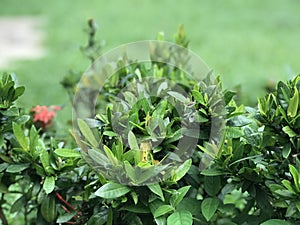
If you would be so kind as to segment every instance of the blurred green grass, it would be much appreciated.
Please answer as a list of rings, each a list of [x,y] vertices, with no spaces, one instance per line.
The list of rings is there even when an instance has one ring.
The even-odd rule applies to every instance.
[[[5,71],[16,73],[20,84],[24,84],[27,88],[22,102],[27,108],[37,104],[59,104],[69,101],[59,82],[69,69],[84,71],[88,67],[89,63],[79,50],[80,46],[86,44],[86,35],[83,30],[86,26],[86,20],[93,17],[99,25],[98,38],[106,40],[104,52],[121,44],[148,39],[154,39],[159,31],[164,31],[167,40],[171,40],[179,24],[184,24],[186,32],[191,42],[190,48],[197,54],[213,69],[216,74],[220,74],[226,88],[232,88],[241,83],[244,101],[254,102],[258,96],[263,96],[263,86],[270,81],[285,80],[300,71],[300,31],[300,16],[299,12],[300,2],[296,0],[254,0],[250,1],[228,0],[216,0],[212,1],[194,0],[177,1],[167,0],[160,1],[156,0],[131,0],[125,1],[117,0],[113,1],[95,0],[85,1],[81,0],[45,1],[28,0],[25,2],[21,0],[0,0],[0,16],[12,16],[35,15],[40,17],[44,22],[43,29],[45,33],[44,43],[47,53],[46,57],[33,61],[19,61]]]
[[[300,0],[253,0],[249,1],[233,0],[214,0],[210,1],[200,0],[187,0],[183,1],[165,0],[116,0],[112,1],[96,0],[85,1],[81,0],[45,1],[27,0],[0,0],[0,16],[20,16],[29,15],[38,16],[45,24],[41,28],[45,33],[44,45],[47,52],[46,56],[38,60],[16,62],[9,68],[0,68],[0,72],[6,71],[16,73],[20,84],[26,85],[26,92],[20,103],[28,108],[38,104],[47,105],[68,103],[68,97],[59,83],[70,68],[76,71],[84,71],[89,65],[89,61],[79,52],[79,47],[86,44],[86,35],[84,31],[87,19],[94,18],[99,25],[98,38],[107,40],[104,52],[125,43],[148,39],[154,39],[159,31],[164,31],[167,39],[171,40],[173,35],[177,30],[179,24],[184,24],[186,32],[191,42],[190,48],[197,54],[213,69],[216,74],[220,74],[226,88],[232,88],[237,85],[241,85],[244,99],[254,103],[256,98],[263,95],[263,86],[270,81],[285,80],[300,72]],[[70,118],[70,104],[64,112],[66,118]]]

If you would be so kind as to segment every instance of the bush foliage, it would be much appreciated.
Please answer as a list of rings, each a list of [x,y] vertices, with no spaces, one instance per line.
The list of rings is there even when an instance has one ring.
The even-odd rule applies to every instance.
[[[219,78],[213,79],[209,76],[202,82],[190,81],[177,67],[171,70],[167,66],[156,61],[157,53],[153,53],[150,67],[142,64],[132,64],[120,71],[108,80],[100,94],[97,115],[89,120],[78,120],[78,127],[85,140],[78,148],[75,139],[79,138],[75,132],[71,132],[74,138],[66,137],[62,138],[34,123],[32,114],[17,106],[16,101],[24,93],[24,87],[15,85],[15,76],[3,74],[0,83],[0,178],[1,202],[0,215],[2,224],[16,224],[13,217],[17,216],[19,220],[18,224],[88,224],[172,225],[208,224],[215,225],[256,225],[299,224],[300,216],[300,163],[299,159],[300,139],[300,75],[287,82],[280,81],[274,91],[259,99],[256,107],[250,107],[235,103],[235,92],[224,90],[215,92],[223,87]],[[167,86],[163,78],[168,78],[185,90],[185,95],[176,91],[164,93],[164,98],[137,99],[136,94],[146,96],[150,88],[146,86],[137,94],[135,89],[130,89],[118,95],[128,84],[137,84],[139,76],[143,77],[148,74],[157,79],[155,87]],[[214,109],[219,103],[222,96],[225,111],[220,112],[226,123],[220,126],[225,131],[220,146],[209,142]],[[162,163],[167,155],[172,155],[174,160],[182,156],[174,151],[178,143],[184,136],[197,141],[193,155],[174,165]],[[62,82],[72,99],[75,91],[74,84],[78,82],[77,75],[73,73]],[[175,38],[175,43],[188,48],[188,41],[181,26]],[[93,40],[84,50],[92,61],[96,58],[98,48]],[[202,133],[196,135],[185,131],[181,124],[198,124]],[[201,165],[207,162],[203,159],[213,157],[213,162],[201,169]],[[93,22],[89,21],[90,29],[94,29]],[[169,52],[169,57],[176,57],[175,53]],[[106,106],[105,110],[99,107],[103,102]],[[183,117],[178,119],[178,109]],[[96,33],[90,32],[93,38]],[[154,177],[157,182],[151,182]],[[135,107],[125,108],[129,105]]]

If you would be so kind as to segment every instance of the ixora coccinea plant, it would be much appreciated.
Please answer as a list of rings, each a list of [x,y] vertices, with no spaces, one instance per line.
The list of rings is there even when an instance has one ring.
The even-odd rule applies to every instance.
[[[118,56],[115,61],[106,62],[116,55],[116,50],[109,55],[101,58],[95,62],[82,78],[74,98],[74,107],[76,138],[85,159],[101,176],[102,186],[95,192],[109,208],[104,210],[113,224],[170,224],[174,223],[187,224],[192,224],[195,219],[192,213],[180,205],[191,187],[188,183],[184,184],[178,184],[189,170],[193,162],[199,166],[206,167],[211,158],[216,156],[223,138],[223,133],[225,125],[225,111],[223,95],[219,80],[214,78],[204,63],[198,58],[197,70],[193,70],[191,63],[196,57],[186,49],[188,42],[181,26],[175,40],[177,45],[162,41],[140,42],[129,45],[127,51]],[[136,58],[130,59],[137,48],[148,53],[148,60]],[[198,151],[194,156],[194,150],[201,148],[205,151]]]
[[[299,108],[299,75],[287,84],[279,82],[277,90],[265,98],[277,99],[276,103],[269,104],[267,100],[260,99],[258,109],[235,104],[234,93],[229,91],[220,92],[221,82],[217,79],[212,81],[209,77],[200,81],[189,79],[179,67],[171,67],[164,61],[173,62],[180,57],[180,62],[188,63],[189,57],[184,58],[184,51],[173,51],[162,44],[159,49],[150,47],[150,63],[129,62],[125,53],[114,65],[121,65],[117,71],[110,65],[98,73],[96,63],[88,73],[105,77],[113,71],[113,75],[103,83],[90,92],[91,84],[97,83],[97,77],[90,80],[85,76],[82,81],[88,86],[82,86],[83,90],[75,99],[75,112],[80,114],[80,101],[85,97],[85,115],[92,115],[90,109],[98,113],[93,117],[75,120],[75,126],[78,131],[77,141],[84,152],[84,157],[101,176],[102,186],[94,193],[110,208],[104,209],[110,224],[262,224],[267,225],[286,224],[296,224],[299,217],[297,191],[299,168],[298,164],[299,138],[298,122]],[[268,124],[274,122],[266,120],[266,116],[275,112],[280,116],[286,116],[292,123],[280,119],[276,122],[281,124],[276,128],[284,137],[282,142],[268,142]],[[186,158],[178,149],[179,140],[188,137],[191,143],[196,140],[196,150]],[[210,135],[214,129],[213,118],[219,118],[217,127],[221,133],[224,120],[226,124],[224,137],[216,135],[219,139],[214,142]],[[187,47],[183,30],[180,29],[176,41]],[[274,147],[278,151],[284,150],[283,158],[278,158],[270,146]],[[276,167],[283,169],[280,173],[285,175],[278,179]],[[215,158],[211,164],[205,164],[208,158]],[[284,159],[289,155],[292,160],[288,163]],[[195,127],[182,126],[189,123]],[[284,104],[283,108],[273,104]],[[144,80],[150,74],[152,78]],[[282,91],[282,85],[287,89]],[[201,132],[195,132],[199,127]],[[296,130],[291,125],[296,125]]]
[[[62,81],[71,98],[79,101],[74,101],[74,130],[72,134],[77,140],[78,145],[68,137],[55,136],[55,126],[51,128],[54,114],[49,107],[38,108],[28,114],[14,102],[23,94],[24,87],[16,87],[14,76],[5,74],[0,79],[0,188],[1,192],[0,217],[2,224],[32,224],[45,225],[50,224],[127,225],[180,225],[288,225],[299,224],[300,213],[299,186],[300,169],[299,156],[300,75],[287,82],[280,81],[274,91],[259,99],[256,108],[236,104],[234,91],[222,91],[220,79],[207,74],[199,79],[193,79],[188,66],[193,57],[188,57],[188,42],[181,26],[175,37],[175,43],[183,48],[171,48],[162,41],[163,35],[159,34],[159,42],[148,46],[148,61],[130,61],[130,55],[122,54],[113,64],[105,63],[102,74],[113,74],[106,79],[98,80],[81,79],[83,86],[75,86],[79,78],[74,71]],[[96,62],[99,46],[95,40],[95,24],[90,20],[89,45],[82,48],[92,62]],[[98,63],[94,63],[88,72],[99,71]],[[86,73],[92,77],[94,73]],[[83,95],[78,94],[79,89]]]

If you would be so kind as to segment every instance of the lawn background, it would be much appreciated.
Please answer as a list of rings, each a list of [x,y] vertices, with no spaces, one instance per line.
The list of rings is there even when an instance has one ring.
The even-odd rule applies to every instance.
[[[39,104],[61,104],[67,102],[67,97],[59,83],[70,68],[77,71],[83,71],[88,67],[89,63],[79,50],[80,46],[86,44],[86,35],[84,31],[87,19],[94,18],[99,26],[98,38],[106,40],[104,52],[125,43],[148,39],[154,39],[159,31],[163,31],[167,40],[172,40],[174,34],[177,30],[179,24],[184,24],[186,32],[191,42],[190,49],[200,56],[216,73],[221,75],[225,87],[232,88],[241,83],[244,100],[255,101],[257,97],[263,95],[262,88],[266,83],[281,79],[286,80],[300,71],[300,0],[253,0],[249,1],[233,0],[214,0],[210,1],[196,0],[183,0],[179,1],[165,0],[118,0],[114,1],[94,0],[87,1],[79,0],[47,1],[25,0],[0,0],[0,16],[15,16],[34,15],[39,17],[43,22],[41,29],[45,32],[44,43],[47,53],[41,60],[16,62],[9,68],[1,69],[0,71],[16,72],[20,84],[27,86],[25,96],[21,102],[26,108]]]
[[[86,44],[86,35],[84,31],[87,19],[94,18],[99,25],[98,37],[106,40],[104,52],[125,43],[148,39],[154,39],[159,31],[164,31],[167,40],[171,40],[179,24],[184,24],[186,32],[191,42],[190,48],[197,54],[214,70],[216,74],[220,74],[225,87],[232,88],[241,83],[244,100],[248,100],[253,103],[256,98],[263,95],[263,86],[271,81],[275,82],[280,79],[285,80],[300,72],[300,1],[296,0],[206,0],[183,0],[179,1],[165,0],[116,0],[112,1],[96,0],[55,0],[49,1],[27,0],[0,0],[0,16],[22,16],[31,15],[36,16],[44,22],[41,28],[45,32],[44,43],[47,54],[42,59],[31,61],[18,61],[8,68],[0,68],[0,72],[16,72],[20,84],[25,85],[26,89],[25,95],[19,103],[28,109],[38,104],[45,105],[54,105],[67,103],[68,97],[59,83],[70,68],[76,71],[83,71],[89,66],[89,62],[79,51],[80,46]],[[71,118],[71,105],[67,104],[59,116],[65,118]],[[15,221],[19,218],[12,214],[10,220]],[[59,126],[63,129],[63,122]]]

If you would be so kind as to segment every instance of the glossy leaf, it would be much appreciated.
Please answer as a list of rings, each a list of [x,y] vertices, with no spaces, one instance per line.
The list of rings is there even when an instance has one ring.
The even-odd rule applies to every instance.
[[[182,103],[186,103],[187,99],[185,96],[178,92],[172,91],[168,91],[168,94],[175,98],[177,100],[181,102]]]
[[[95,193],[95,195],[105,199],[110,199],[117,198],[123,196],[129,192],[130,192],[131,189],[128,187],[120,184],[109,182],[111,183],[108,183],[99,188]]]
[[[188,160],[187,160],[181,165],[176,169],[175,173],[174,177],[175,175],[175,181],[178,181],[184,177],[189,170],[192,164],[192,160],[190,159]]]
[[[131,131],[129,131],[128,135],[128,139],[129,145],[132,150],[139,150],[139,146],[136,138],[133,132]]]
[[[180,203],[191,187],[192,186],[186,186],[184,187],[183,187],[173,192],[171,197],[170,200],[170,204],[174,207],[175,207]]]
[[[22,148],[22,149],[27,151],[29,146],[29,144],[28,140],[23,131],[21,127],[22,126],[15,123],[13,123],[13,130],[17,140]]]
[[[76,157],[81,157],[81,153],[72,149],[57,149],[53,152],[59,156],[68,158],[69,157],[73,158]]]
[[[157,218],[166,214],[175,210],[174,209],[171,205],[161,205],[161,206],[157,208],[153,214],[154,218]]]
[[[293,118],[294,117],[298,114],[297,113],[299,106],[299,94],[297,89],[295,86],[294,90],[294,94],[292,98],[291,98],[289,102],[287,111],[287,115]]]
[[[65,223],[71,220],[77,213],[78,212],[71,212],[69,213],[68,213],[61,215],[58,217],[56,222],[62,224],[60,223]]]
[[[219,200],[215,198],[205,198],[202,203],[201,206],[201,211],[203,215],[207,221],[210,221],[212,217],[213,217],[217,210],[219,205]]]
[[[159,184],[160,183],[156,183],[152,184],[148,184],[147,186],[151,191],[152,192],[160,197],[162,201],[165,201],[165,199],[161,188]]]
[[[181,210],[183,211],[177,211],[170,215],[167,219],[167,225],[192,225],[193,223],[193,218],[191,213],[190,212],[186,210]]]
[[[45,189],[46,194],[49,194],[50,193],[54,190],[55,186],[55,180],[54,176],[47,176],[44,181],[43,186],[44,191]]]
[[[29,168],[30,164],[28,163],[24,163],[26,164],[12,164],[7,167],[6,172],[11,173],[17,173],[21,172],[26,169]]]
[[[300,173],[293,165],[289,165],[289,169],[294,181],[294,183],[298,192],[300,192]]]
[[[266,221],[260,224],[263,225],[292,225],[292,224],[286,221],[278,219],[273,219]]]
[[[81,119],[79,119],[77,120],[78,126],[80,130],[83,135],[92,146],[96,148],[98,147],[98,142],[95,137],[92,131],[85,121]]]

